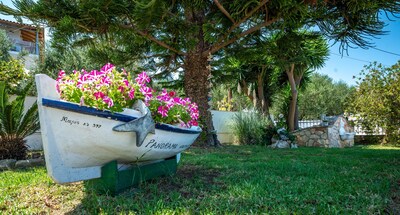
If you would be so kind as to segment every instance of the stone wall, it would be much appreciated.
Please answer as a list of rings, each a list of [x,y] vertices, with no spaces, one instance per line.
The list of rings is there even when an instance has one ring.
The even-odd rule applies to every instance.
[[[351,125],[350,127],[347,122],[342,116],[336,118],[331,122],[330,122],[328,126],[316,126],[303,129],[294,132],[293,135],[295,135],[297,140],[298,146],[318,147],[335,148],[352,147],[354,144],[354,139],[342,140],[339,134],[340,123],[342,119],[344,123],[344,129],[348,132],[352,131]]]
[[[302,129],[293,133],[296,137],[297,142],[299,147],[300,146],[321,147],[329,147],[328,128],[327,126],[323,126],[319,127],[313,127]]]

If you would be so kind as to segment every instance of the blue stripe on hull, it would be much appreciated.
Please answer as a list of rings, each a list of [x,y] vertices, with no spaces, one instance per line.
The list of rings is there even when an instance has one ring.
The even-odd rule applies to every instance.
[[[124,122],[128,122],[137,118],[135,117],[126,115],[118,113],[113,113],[109,111],[104,111],[96,109],[91,107],[83,106],[73,103],[66,102],[57,100],[53,100],[42,98],[42,105],[48,107],[69,111],[99,117],[116,120]],[[166,131],[179,133],[198,134],[202,131],[197,131],[186,129],[184,129],[166,124],[162,124],[156,123],[155,128]]]

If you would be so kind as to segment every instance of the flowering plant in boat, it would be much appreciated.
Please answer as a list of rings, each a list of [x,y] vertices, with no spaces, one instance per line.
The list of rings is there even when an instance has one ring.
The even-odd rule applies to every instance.
[[[67,101],[77,103],[102,110],[109,110],[113,112],[122,112],[124,108],[131,108],[134,103],[138,100],[143,100],[150,110],[153,118],[155,122],[162,123],[173,124],[178,123],[182,126],[189,127],[198,125],[197,121],[199,116],[197,104],[191,102],[189,98],[183,98],[177,97],[174,91],[169,92],[164,89],[159,93],[147,85],[150,81],[150,77],[144,72],[140,73],[135,79],[123,69],[119,71],[111,64],[106,64],[99,70],[93,70],[89,72],[84,70],[78,71],[73,71],[73,73],[67,75],[63,70],[60,71],[57,79],[56,87],[61,99]]]

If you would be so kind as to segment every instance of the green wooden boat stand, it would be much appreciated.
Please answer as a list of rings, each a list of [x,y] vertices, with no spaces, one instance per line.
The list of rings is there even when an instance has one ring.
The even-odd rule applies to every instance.
[[[104,194],[115,195],[127,189],[138,185],[144,181],[162,176],[171,175],[175,174],[177,170],[177,161],[176,156],[173,157],[169,158],[158,162],[140,165],[133,165],[127,169],[122,170],[118,170],[118,166],[117,161],[113,161],[106,164],[101,168],[101,176],[102,177],[85,181],[85,187],[96,192],[100,194]]]

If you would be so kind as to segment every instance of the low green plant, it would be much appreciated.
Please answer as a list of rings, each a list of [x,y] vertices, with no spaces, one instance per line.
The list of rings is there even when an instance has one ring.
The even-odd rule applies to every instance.
[[[39,129],[39,123],[38,112],[36,103],[30,108],[24,113],[24,104],[27,92],[31,85],[24,88],[23,93],[19,95],[11,102],[8,93],[9,93],[4,82],[0,82],[0,159],[24,159],[26,156],[26,149],[25,142],[24,138],[30,135]]]
[[[23,90],[19,87],[29,78],[29,76],[25,71],[24,66],[20,61],[15,59],[12,59],[8,61],[1,61],[0,59],[0,81],[4,82],[11,93],[18,93],[16,92]]]
[[[400,96],[400,61],[390,67],[384,66],[375,62],[365,67],[358,78],[357,85],[358,83],[357,89],[353,94],[348,106],[348,112],[356,118],[355,123],[371,133],[379,133],[380,129],[384,130],[386,135],[384,139],[385,144],[400,145]]]
[[[232,127],[236,140],[239,144],[258,145],[271,145],[271,137],[277,132],[271,121],[256,111],[252,111],[246,112],[241,111],[234,115],[234,122]]]

